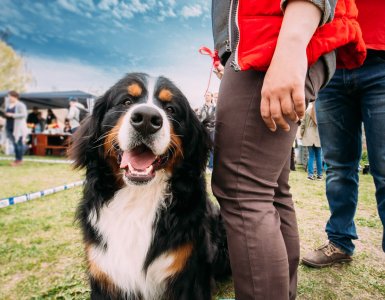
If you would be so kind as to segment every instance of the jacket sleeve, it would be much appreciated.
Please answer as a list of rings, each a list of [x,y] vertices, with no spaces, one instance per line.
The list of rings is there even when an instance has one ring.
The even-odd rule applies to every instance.
[[[27,110],[25,105],[21,103],[21,104],[16,106],[16,110],[13,116],[14,119],[20,119],[27,118]]]
[[[318,7],[321,10],[322,14],[321,20],[319,26],[325,25],[324,24],[332,21],[334,17],[335,8],[337,3],[337,0],[305,0],[312,3]],[[290,0],[281,0],[281,9],[284,11],[287,4]]]
[[[74,106],[71,106],[69,109],[69,111],[66,118],[69,120],[77,119],[76,118],[76,110]]]

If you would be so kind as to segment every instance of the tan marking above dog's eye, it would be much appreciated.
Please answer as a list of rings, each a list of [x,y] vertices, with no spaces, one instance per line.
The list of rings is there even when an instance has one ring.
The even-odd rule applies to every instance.
[[[164,102],[170,102],[172,99],[173,95],[171,91],[167,89],[162,89],[159,94],[159,100],[163,101]]]
[[[130,84],[127,88],[127,90],[128,94],[134,97],[138,97],[141,96],[142,92],[142,89],[139,84],[135,83]]]

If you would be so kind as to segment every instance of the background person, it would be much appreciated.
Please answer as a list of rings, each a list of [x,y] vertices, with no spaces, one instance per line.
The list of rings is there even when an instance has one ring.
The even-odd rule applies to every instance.
[[[203,125],[211,126],[210,122],[213,118],[213,111],[215,110],[215,106],[214,106],[212,101],[213,95],[211,92],[206,92],[205,96],[204,97],[205,102],[198,112],[198,117],[199,119],[202,123],[207,122]]]
[[[301,125],[300,135],[302,140],[302,145],[307,147],[309,153],[307,167],[308,175],[307,179],[312,180],[319,179],[317,180],[322,180],[322,154],[319,135],[318,130],[316,117],[315,112],[315,106],[313,101],[309,105],[305,113],[305,117],[302,122]],[[317,173],[316,179],[314,176],[314,160],[316,161]]]
[[[6,124],[6,130],[7,136],[13,144],[14,148],[15,156],[15,161],[10,165],[14,166],[18,166],[22,164],[23,157],[24,151],[24,141],[28,134],[27,129],[27,125],[26,121],[27,115],[27,109],[24,103],[19,100],[19,94],[15,91],[8,92],[9,102],[5,110]]]
[[[45,125],[47,126],[47,129],[59,129],[60,127],[57,119],[55,118],[53,118],[49,121],[51,121],[50,124]]]
[[[213,102],[213,94],[210,92],[206,92],[205,97],[205,102],[203,106],[201,108],[198,113],[198,117],[207,130],[209,134],[211,141],[214,142],[215,127],[216,111],[216,106]],[[208,166],[209,170],[209,172],[211,172],[213,168],[213,150],[210,150],[210,154]]]
[[[64,126],[63,131],[65,133],[72,133],[72,131],[69,120],[66,118],[64,122]]]
[[[69,110],[66,118],[69,121],[71,129],[71,133],[73,133],[76,131],[80,124],[81,118],[80,120],[81,113],[81,109],[85,109],[83,105],[80,103],[79,103],[77,98],[75,98],[71,97],[69,100]]]
[[[385,222],[385,25],[385,0],[356,0],[359,11],[358,19],[363,31],[363,35],[368,51],[367,57],[363,65],[358,68],[337,70],[332,80],[320,94],[316,102],[316,108],[319,131],[325,161],[327,166],[326,177],[326,194],[331,214],[325,228],[329,241],[324,245],[303,257],[303,263],[313,267],[323,267],[332,265],[339,262],[350,262],[355,248],[353,241],[358,238],[354,221],[358,199],[359,174],[358,172],[362,149],[362,123],[364,124],[370,169],[376,188],[376,197],[379,216],[384,228]],[[382,248],[385,252],[385,232],[382,241]]]
[[[338,61],[352,67],[360,65],[365,57],[365,50],[358,25],[355,21],[357,13],[353,0],[339,1],[336,10],[336,20],[332,21],[336,1],[314,1],[244,0],[234,7],[228,7],[229,1],[218,0],[213,2],[213,29],[216,48],[225,67],[220,87],[216,121],[214,167],[212,181],[213,191],[221,206],[221,214],[225,223],[236,298],[241,300],[272,299],[286,300],[296,298],[297,274],[299,258],[299,237],[294,207],[288,181],[291,148],[298,128],[297,121],[305,116],[305,100],[314,100],[319,90],[330,78],[334,71],[336,54],[333,50],[337,48]],[[230,25],[230,31],[236,39],[226,43],[228,11],[232,11],[238,25],[234,27],[234,20]],[[225,64],[226,45],[233,52]]]
[[[35,133],[40,133],[44,131],[45,129],[45,120],[42,115],[42,112],[38,112],[37,117],[38,121],[35,125],[34,130]]]
[[[56,116],[51,108],[50,107],[47,111],[46,121],[46,125],[50,125],[51,124],[53,119],[56,119],[57,122],[57,118]]]
[[[215,107],[216,107],[218,100],[218,92],[214,92],[213,94],[212,92],[212,103],[214,106]]]
[[[31,126],[33,129],[38,122],[39,122],[38,117],[39,110],[38,109],[35,105],[32,109],[32,111],[28,114],[27,119],[27,123],[32,125]]]

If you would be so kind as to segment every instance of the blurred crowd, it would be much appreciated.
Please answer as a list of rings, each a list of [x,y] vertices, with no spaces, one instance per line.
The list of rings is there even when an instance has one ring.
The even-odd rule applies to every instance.
[[[12,163],[12,167],[22,164],[24,153],[30,149],[33,143],[32,134],[61,135],[70,135],[75,132],[79,126],[81,121],[88,115],[88,110],[79,102],[77,98],[68,98],[68,108],[65,113],[62,109],[58,109],[56,114],[51,108],[44,110],[34,106],[29,113],[26,105],[21,101],[19,93],[15,91],[9,91],[5,103],[4,107],[0,112],[0,139],[2,147],[7,148],[11,147],[12,151],[7,151],[15,154],[15,159]],[[59,121],[58,113],[61,117],[61,121]]]

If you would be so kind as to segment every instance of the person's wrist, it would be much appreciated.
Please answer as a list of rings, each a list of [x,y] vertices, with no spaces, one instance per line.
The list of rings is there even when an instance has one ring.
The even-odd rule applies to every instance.
[[[285,44],[283,39],[282,42],[281,47],[279,43],[277,46],[272,59],[272,63],[278,63],[289,62],[298,61],[296,62],[302,61],[303,57],[306,56],[306,47],[304,44],[296,43],[295,41],[291,40],[290,40]]]

